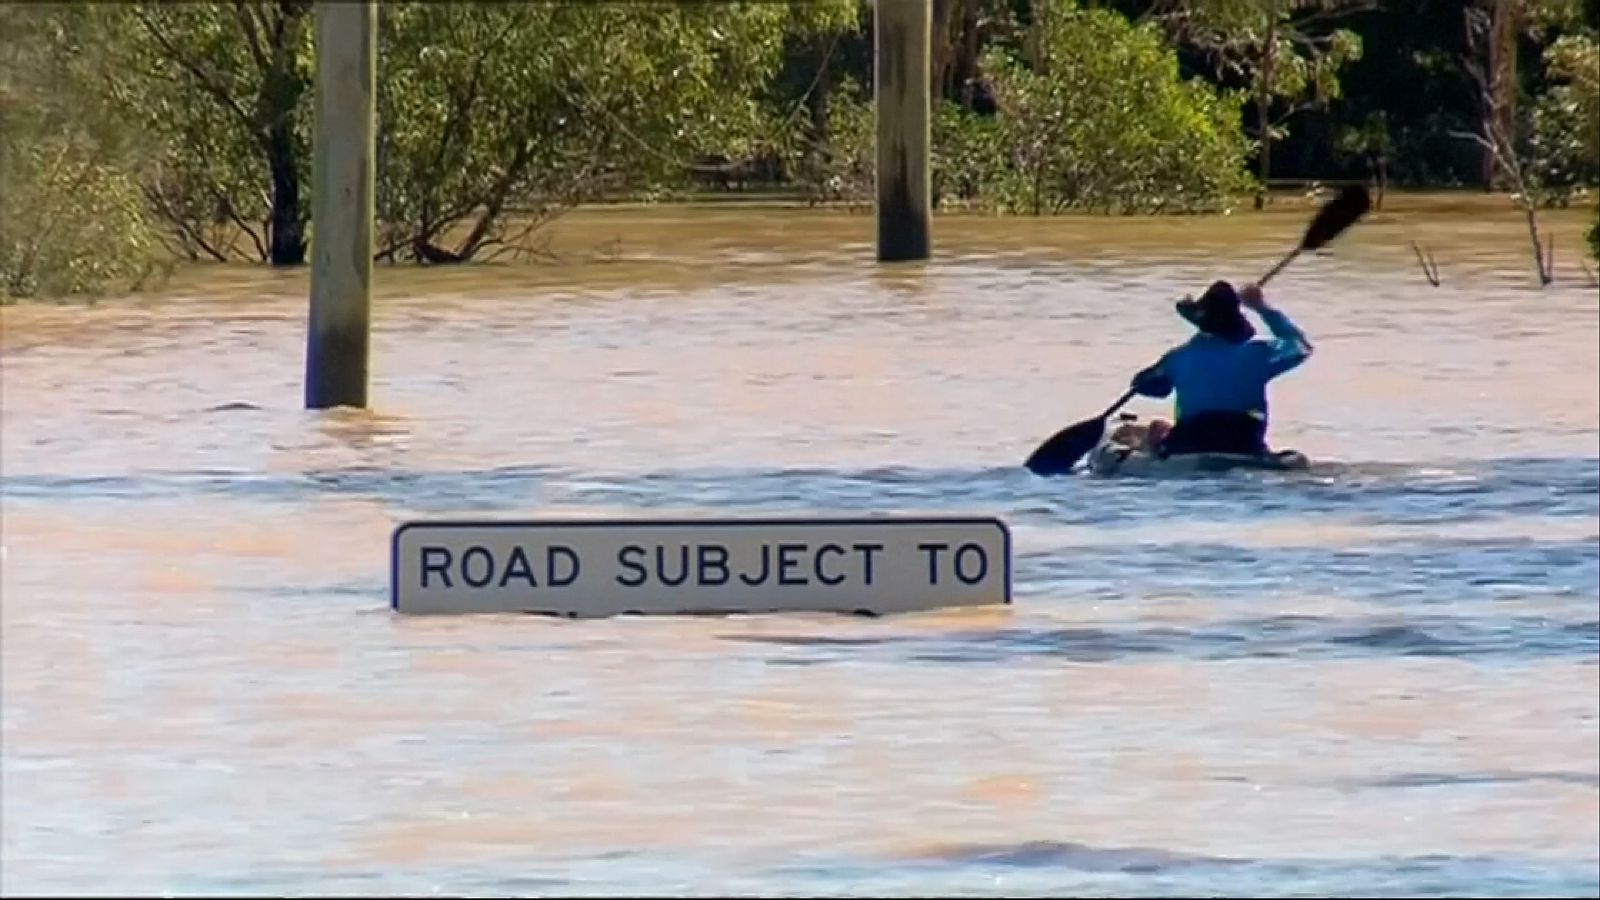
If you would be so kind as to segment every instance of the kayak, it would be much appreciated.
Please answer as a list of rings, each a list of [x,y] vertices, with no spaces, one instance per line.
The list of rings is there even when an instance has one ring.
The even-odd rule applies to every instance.
[[[1089,474],[1098,477],[1152,477],[1218,473],[1239,470],[1296,471],[1308,469],[1311,462],[1306,455],[1291,448],[1266,454],[1199,453],[1160,457],[1145,447],[1145,437],[1148,426],[1136,424],[1125,413],[1122,424],[1090,452],[1087,461]]]
[[[1162,458],[1142,449],[1103,443],[1090,454],[1087,464],[1090,474],[1099,477],[1156,477],[1172,475],[1206,474],[1240,470],[1295,471],[1308,469],[1311,461],[1303,454],[1290,448],[1265,455],[1214,453],[1194,453]]]

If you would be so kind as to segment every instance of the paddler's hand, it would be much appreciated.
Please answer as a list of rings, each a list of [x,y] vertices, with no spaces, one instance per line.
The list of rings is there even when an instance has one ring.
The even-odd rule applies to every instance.
[[[1240,302],[1245,307],[1259,313],[1266,305],[1265,300],[1259,285],[1251,283],[1244,286],[1239,293]]]

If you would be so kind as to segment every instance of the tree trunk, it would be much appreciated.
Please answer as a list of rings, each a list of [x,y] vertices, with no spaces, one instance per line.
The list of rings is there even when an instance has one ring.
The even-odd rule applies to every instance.
[[[1258,178],[1259,184],[1255,200],[1255,209],[1260,210],[1266,206],[1270,171],[1271,130],[1269,117],[1270,91],[1276,57],[1277,5],[1276,0],[1269,0],[1267,7],[1267,22],[1262,65],[1257,82],[1256,100],[1258,133],[1260,142],[1259,171]]]
[[[1509,137],[1514,135],[1517,77],[1517,40],[1522,0],[1494,0],[1493,16],[1488,45],[1488,72],[1489,84],[1483,110],[1485,135],[1501,134]],[[1483,183],[1485,192],[1494,191],[1503,181],[1496,154],[1486,148],[1482,161]]]
[[[303,208],[301,202],[293,138],[288,122],[284,121],[270,130],[266,147],[272,182],[270,261],[273,266],[299,266],[305,262],[306,249]]]
[[[961,51],[956,75],[962,107],[969,111],[973,109],[975,98],[977,64],[980,47],[980,36],[978,6],[979,0],[963,0],[962,31]]]
[[[831,94],[833,89],[830,60],[822,59],[814,88],[807,100],[808,111],[815,140],[820,143],[825,143],[829,136],[828,124]]]
[[[310,6],[283,2],[278,9],[280,17],[271,33],[270,62],[264,71],[258,96],[256,113],[272,185],[270,221],[269,260],[273,266],[299,266],[306,262],[306,214],[300,192],[301,147],[295,132],[295,113],[308,87],[308,78],[299,70],[297,42]]]
[[[1026,34],[1026,52],[1030,67],[1035,73],[1044,74],[1046,66],[1043,36],[1044,18],[1047,13],[1044,2],[1029,2],[1030,18]]]
[[[955,10],[962,0],[932,0],[931,70],[930,83],[934,92],[932,98],[936,102],[948,93],[946,89],[953,56],[955,34],[952,30]]]
[[[819,57],[819,68],[814,89],[807,99],[807,104],[811,125],[812,143],[808,153],[815,154],[825,151],[830,146],[829,113],[833,82],[831,76],[831,59],[824,55]]]

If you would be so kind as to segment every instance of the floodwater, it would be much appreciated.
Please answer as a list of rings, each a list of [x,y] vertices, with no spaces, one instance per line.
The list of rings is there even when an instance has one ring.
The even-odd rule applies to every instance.
[[[1310,476],[1240,475],[1178,481],[1035,480],[1018,466],[1037,440],[1113,401],[1134,371],[1185,334],[1170,301],[1218,276],[1248,280],[1293,245],[1309,212],[1304,202],[1226,219],[939,219],[932,264],[884,269],[871,264],[872,219],[838,213],[730,208],[590,211],[555,225],[549,262],[450,271],[379,268],[370,414],[300,409],[306,275],[197,266],[155,296],[88,306],[7,308],[3,323],[3,854],[0,882],[6,893],[1043,895],[1600,895],[1600,299],[1576,263],[1587,210],[1550,214],[1561,281],[1538,289],[1521,220],[1503,199],[1390,200],[1327,255],[1299,259],[1267,291],[1315,341],[1317,356],[1274,388],[1274,440],[1318,461]],[[387,609],[388,533],[401,521],[432,516],[993,513],[1009,522],[1016,546],[1013,606],[879,619],[815,616],[567,621],[530,617],[398,618]],[[1408,245],[1415,238],[1437,258],[1444,285],[1427,285]]]

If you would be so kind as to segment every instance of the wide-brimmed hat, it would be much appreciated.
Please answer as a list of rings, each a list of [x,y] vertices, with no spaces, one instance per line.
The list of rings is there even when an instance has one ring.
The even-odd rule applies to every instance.
[[[1242,343],[1251,339],[1255,334],[1255,329],[1241,311],[1239,296],[1228,281],[1218,280],[1211,285],[1198,300],[1186,299],[1177,302],[1176,309],[1178,314],[1201,331],[1235,343]]]

